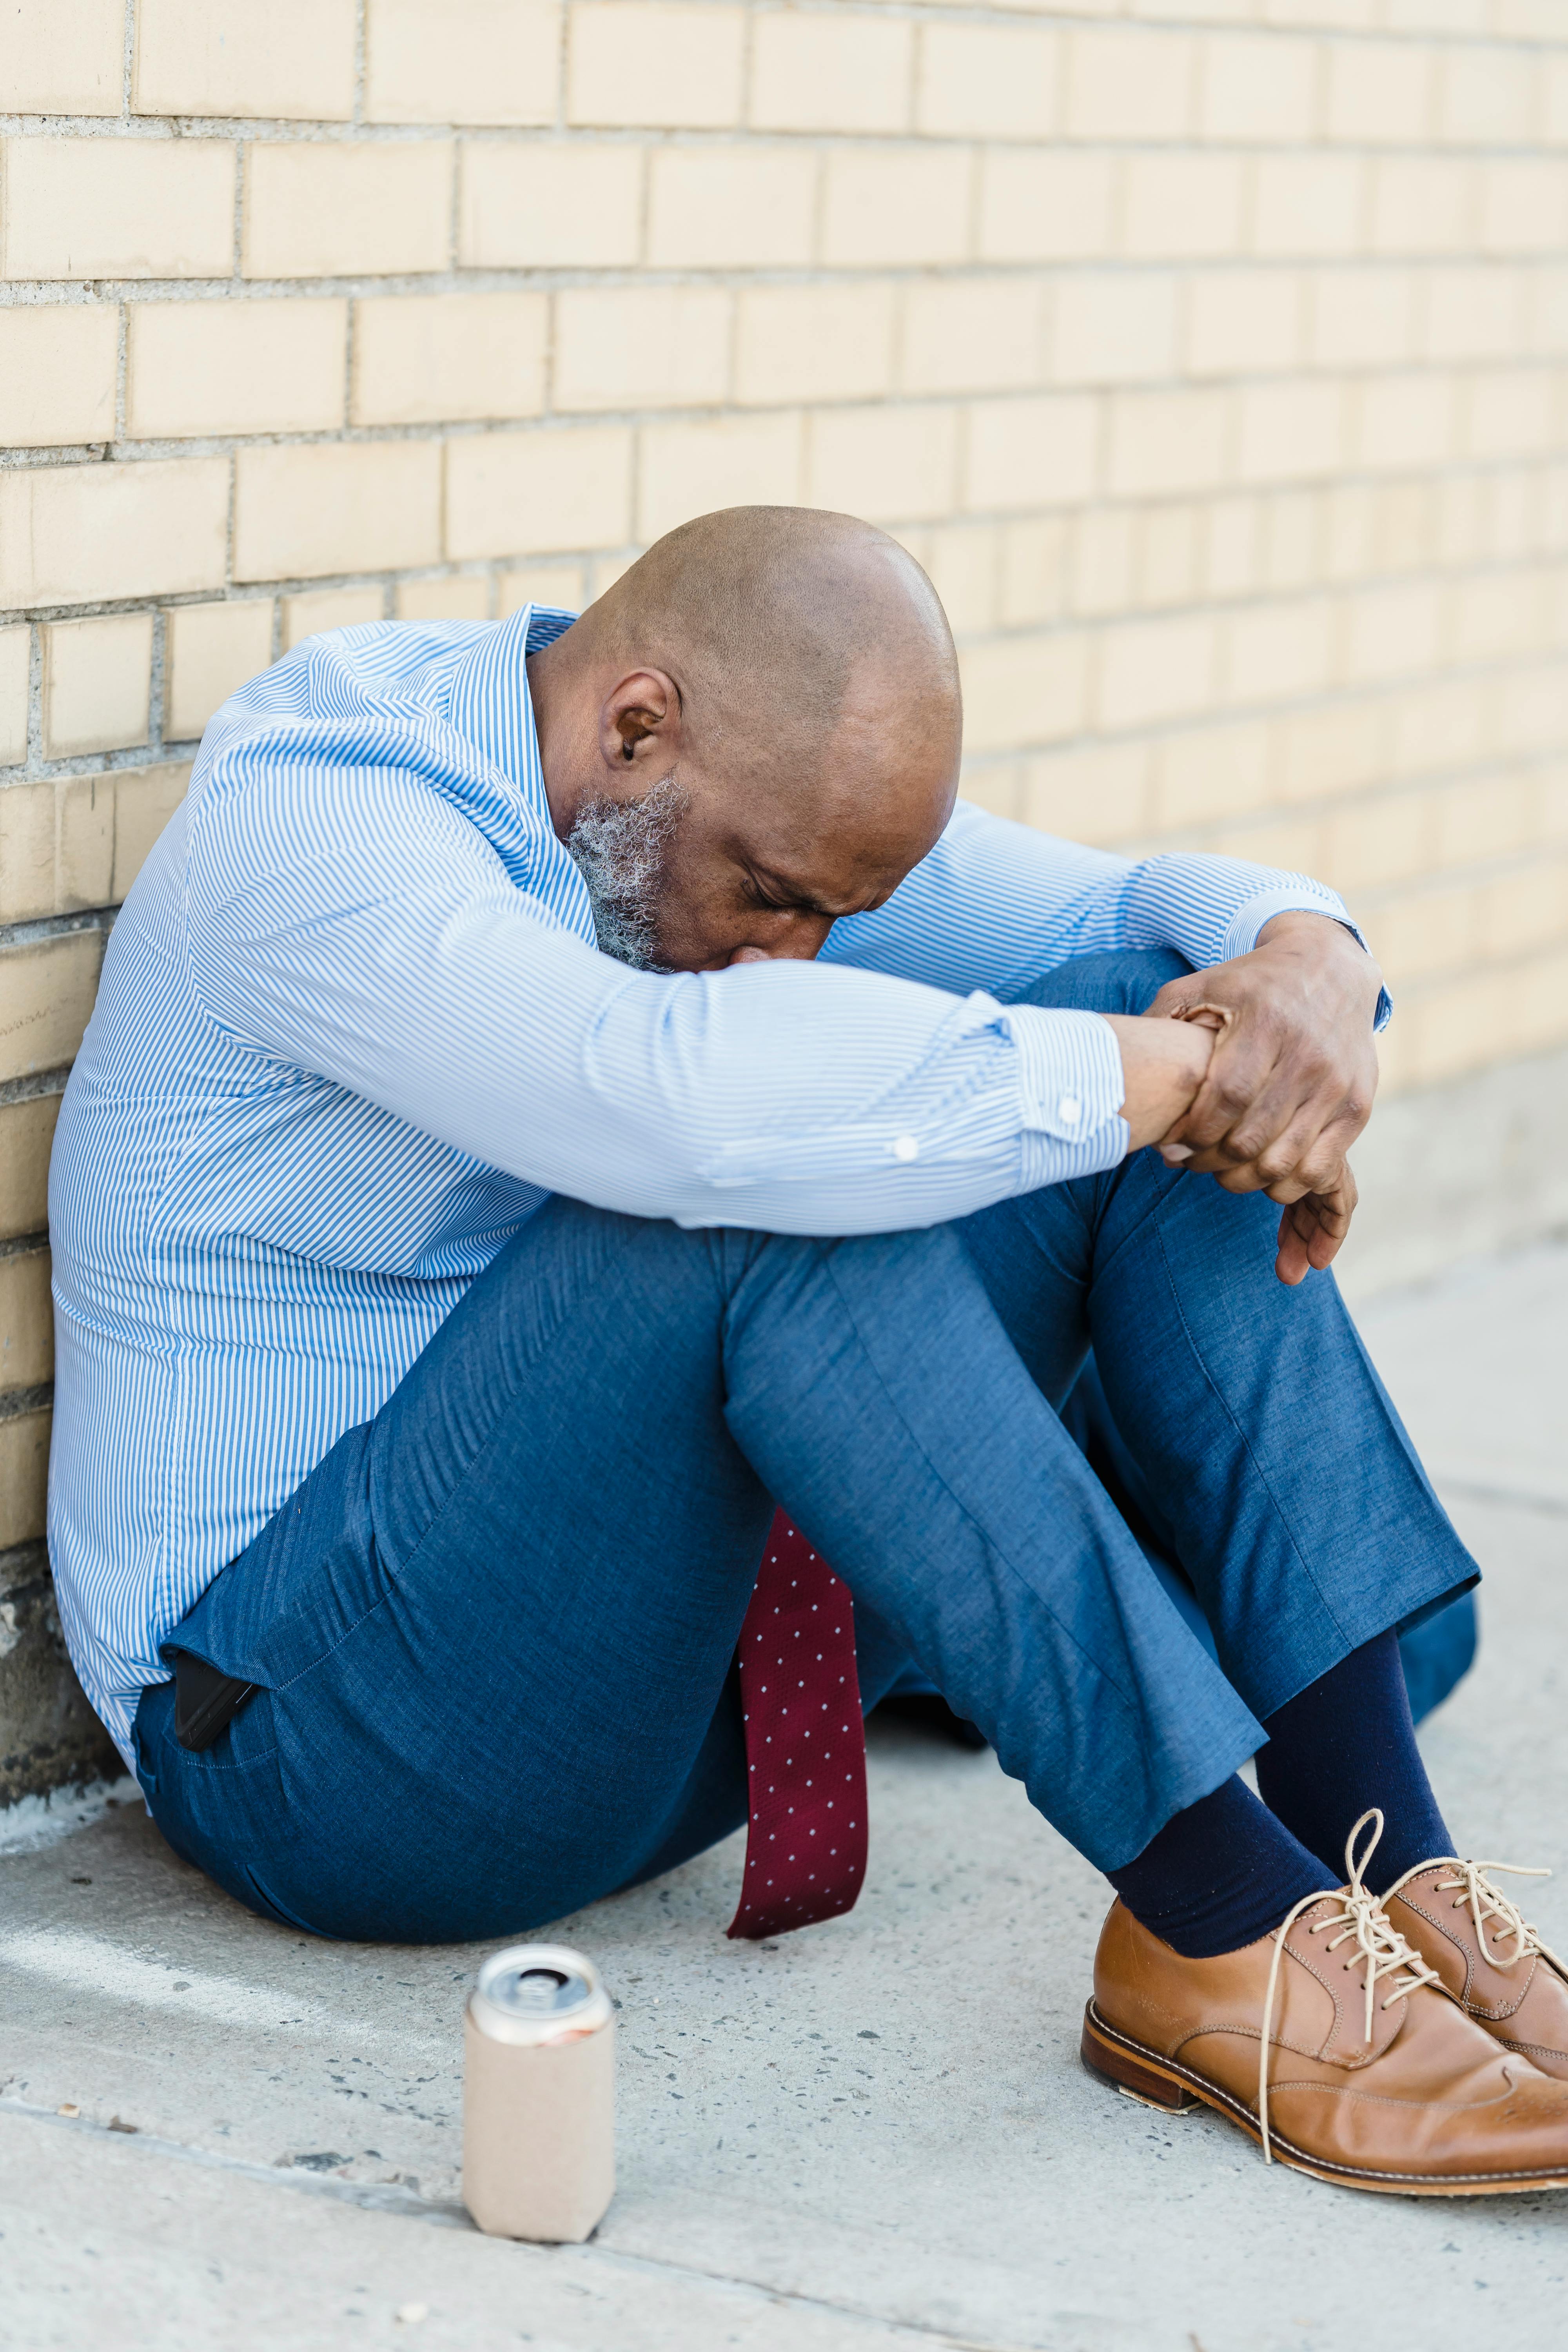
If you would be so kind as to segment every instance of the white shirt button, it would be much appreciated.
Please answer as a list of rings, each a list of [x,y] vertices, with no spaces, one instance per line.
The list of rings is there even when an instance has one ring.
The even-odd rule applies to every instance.
[[[1059,1099],[1058,1107],[1058,1116],[1064,1124],[1075,1126],[1082,1118],[1082,1104],[1076,1096],[1068,1094]]]
[[[913,1135],[904,1134],[896,1139],[891,1147],[893,1155],[899,1161],[907,1163],[918,1159],[920,1149],[918,1140]]]

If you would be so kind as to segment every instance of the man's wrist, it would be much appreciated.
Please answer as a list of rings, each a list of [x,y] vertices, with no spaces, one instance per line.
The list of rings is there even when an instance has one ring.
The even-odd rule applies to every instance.
[[[1203,1083],[1214,1046],[1214,1033],[1205,1026],[1155,1016],[1100,1015],[1115,1035],[1122,1065],[1124,1091],[1121,1113],[1129,1129],[1131,1150],[1161,1140],[1187,1114]]]
[[[1304,879],[1281,877],[1278,887],[1257,892],[1234,910],[1226,926],[1222,950],[1215,961],[1234,961],[1256,950],[1269,934],[1277,940],[1286,934],[1273,931],[1273,926],[1287,917],[1311,916],[1318,924],[1331,924],[1348,932],[1352,940],[1366,950],[1366,939],[1337,894]]]
[[[1257,934],[1256,946],[1260,947],[1295,932],[1307,936],[1315,933],[1321,937],[1322,926],[1327,925],[1363,956],[1370,954],[1357,929],[1342,916],[1326,908],[1291,908],[1276,912],[1263,924]]]
[[[1257,934],[1256,949],[1284,948],[1299,943],[1310,954],[1334,955],[1336,936],[1342,950],[1342,966],[1350,985],[1364,987],[1374,1029],[1384,1026],[1392,1007],[1383,982],[1382,970],[1359,930],[1349,919],[1325,909],[1292,908],[1275,913]]]

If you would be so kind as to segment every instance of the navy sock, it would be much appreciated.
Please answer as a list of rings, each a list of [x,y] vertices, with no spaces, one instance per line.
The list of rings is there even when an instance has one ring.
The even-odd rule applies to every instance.
[[[1142,1925],[1185,1957],[1201,1959],[1233,1951],[1274,1930],[1301,1896],[1333,1887],[1340,1874],[1324,1872],[1317,1858],[1234,1776],[1214,1791],[1172,1818],[1133,1862],[1106,1874],[1129,1909]]]
[[[1342,1883],[1346,1841],[1359,1816],[1373,1806],[1384,1811],[1385,1826],[1367,1881],[1379,1890],[1421,1862],[1455,1852],[1417,1748],[1396,1634],[1389,1631],[1354,1651],[1265,1721],[1269,1743],[1255,1758],[1259,1791],[1271,1812]]]

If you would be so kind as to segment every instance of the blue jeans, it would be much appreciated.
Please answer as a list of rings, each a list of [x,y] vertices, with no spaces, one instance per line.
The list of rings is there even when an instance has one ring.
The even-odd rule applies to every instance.
[[[1263,1742],[1260,1719],[1373,1634],[1432,1611],[1475,1578],[1328,1276],[1288,1292],[1273,1277],[1275,1207],[1173,1171],[1144,1150],[1107,1173],[1051,1187],[935,1230],[826,1241],[641,1221],[553,1198],[486,1269],[374,1420],[347,1434],[180,1624],[169,1643],[258,1687],[210,1750],[189,1753],[174,1738],[172,1685],[145,1692],[136,1722],[139,1776],[169,1843],[255,1910],[330,1936],[416,1941],[500,1937],[546,1922],[699,1852],[745,1819],[745,1765],[731,1660],[775,1496],[854,1592],[863,1702],[869,1706],[911,1659],[984,1731],[1037,1809],[1101,1869],[1120,1865]],[[1172,1538],[1215,1637],[1213,1656],[1178,1610],[1057,1414],[1091,1342],[1117,1425],[1167,1511]],[[1036,1002],[1135,1012],[1183,965],[1163,952],[1079,960],[1030,992]]]

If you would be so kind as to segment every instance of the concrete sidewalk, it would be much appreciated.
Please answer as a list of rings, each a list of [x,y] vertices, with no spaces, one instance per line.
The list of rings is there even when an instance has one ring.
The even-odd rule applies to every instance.
[[[1557,2339],[1568,2269],[1568,2196],[1447,2203],[1355,2197],[1264,2166],[1248,2141],[1206,2114],[1166,2121],[1089,2080],[1075,2052],[1104,1885],[1035,1815],[994,1762],[882,1730],[873,1735],[870,1883],[850,1917],[759,1948],[723,1940],[741,1871],[739,1839],[666,1880],[561,1923],[559,1936],[594,1952],[621,2004],[620,2193],[591,2247],[547,2252],[482,2240],[458,2205],[460,2012],[476,1951],[325,1946],[250,1918],[172,1857],[135,1801],[90,1810],[72,1833],[0,1860],[0,2346],[142,2347],[571,2346],[599,2352],[946,2345],[1073,2352],[1328,2352],[1352,2338],[1467,2347],[1501,2332],[1528,2346]],[[1462,1845],[1524,1863],[1563,1864],[1568,1654],[1568,1249],[1540,1249],[1367,1308],[1363,1328],[1487,1576],[1480,1663],[1425,1737],[1440,1794]],[[1547,1937],[1568,1948],[1568,1878],[1528,1896]]]

